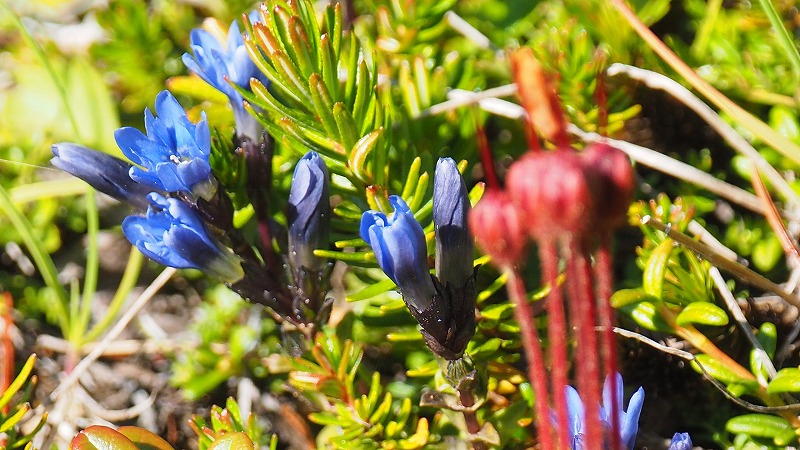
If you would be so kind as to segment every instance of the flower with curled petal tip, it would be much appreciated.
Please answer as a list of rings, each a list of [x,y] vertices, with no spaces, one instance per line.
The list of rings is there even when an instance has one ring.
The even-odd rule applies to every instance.
[[[175,198],[167,198],[157,193],[151,193],[147,198],[150,204],[145,216],[136,215],[127,217],[122,224],[123,231],[129,241],[148,257],[161,264],[177,268],[191,268],[198,269],[223,280],[228,283],[234,283],[244,276],[240,258],[211,235],[204,223],[190,206]]]
[[[52,165],[83,180],[96,189],[119,200],[124,201],[138,208],[145,209],[148,205],[146,197],[153,189],[146,185],[134,181],[128,174],[132,165],[120,159],[93,149],[72,143],[65,142],[52,145],[51,150],[54,156],[51,160]]]
[[[439,158],[436,166],[434,178],[433,205],[433,216],[435,225],[436,243],[436,274],[440,281],[445,284],[449,283],[458,288],[463,287],[473,275],[473,241],[468,229],[468,215],[471,207],[466,186],[455,162],[452,158]]]
[[[407,204],[398,196],[390,196],[389,201],[395,212],[388,217],[381,212],[367,211],[362,216],[360,231],[361,237],[371,246],[380,267],[397,285],[407,305],[413,306],[417,311],[425,311],[431,304],[435,290],[429,271],[427,260],[427,251],[424,232],[421,225],[414,217]]]
[[[155,102],[156,118],[149,109],[145,109],[145,121],[146,135],[139,130],[131,127],[124,127],[115,131],[115,140],[125,155],[134,163],[142,167],[133,166],[130,170],[130,177],[137,182],[148,185],[158,190],[168,192],[182,191],[209,200],[216,192],[216,181],[212,176],[209,162],[210,150],[210,134],[208,125],[204,112],[200,122],[193,124],[182,107],[171,93],[165,90],[157,95]]]
[[[202,29],[197,28],[192,30],[190,34],[190,46],[192,53],[185,53],[182,58],[186,67],[216,89],[225,94],[229,99],[233,109],[238,134],[247,136],[254,140],[259,137],[262,129],[257,120],[244,109],[242,96],[231,84],[250,91],[250,78],[255,78],[268,85],[265,75],[256,66],[248,55],[238,24],[235,20],[230,26],[227,37],[227,42],[221,43],[210,33]],[[256,11],[250,17],[249,21],[254,22],[258,16]]]
[[[667,450],[691,450],[693,445],[690,437],[688,433],[675,433]]]
[[[330,220],[329,181],[327,166],[317,152],[307,152],[298,162],[294,172],[289,196],[287,218],[288,226],[289,259],[295,270],[303,267],[313,270],[319,270],[322,260],[314,256],[313,251],[322,245],[326,245]]]

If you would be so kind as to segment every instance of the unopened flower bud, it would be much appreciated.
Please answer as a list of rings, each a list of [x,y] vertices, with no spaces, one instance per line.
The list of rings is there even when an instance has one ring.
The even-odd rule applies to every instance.
[[[462,287],[473,275],[473,241],[468,229],[467,218],[471,208],[467,188],[454,160],[450,158],[441,158],[437,163],[434,179],[433,206],[433,215],[436,233],[436,274],[440,281],[445,284],[449,283],[456,287]]]
[[[591,187],[591,193],[594,199],[596,227],[603,231],[608,231],[626,224],[627,211],[633,196],[635,185],[634,175],[629,159],[625,153],[604,142],[600,141],[588,145],[581,155]]]
[[[299,160],[295,168],[288,201],[289,205],[287,215],[288,229],[289,260],[294,269],[306,268],[310,270],[319,270],[323,260],[313,255],[313,250],[327,245],[330,218],[329,187],[329,177],[327,167],[322,158],[314,151],[308,153]]]
[[[527,242],[527,235],[521,212],[508,195],[503,191],[493,189],[486,192],[481,199],[472,210],[469,216],[469,225],[478,245],[484,253],[492,257],[495,263],[502,267],[515,265],[522,260]]]
[[[564,234],[579,234],[586,230],[590,223],[593,202],[584,167],[577,153],[571,149],[561,148],[551,152],[530,153],[514,163],[508,173],[506,187],[511,197],[524,214],[526,224],[531,236],[537,239],[554,237]]]
[[[146,196],[153,191],[152,187],[134,181],[129,175],[131,164],[112,156],[83,146],[71,143],[61,143],[53,145],[51,149],[54,156],[51,160],[52,165],[83,180],[99,191],[111,196],[119,200],[125,201],[138,208],[146,209],[148,205]]]

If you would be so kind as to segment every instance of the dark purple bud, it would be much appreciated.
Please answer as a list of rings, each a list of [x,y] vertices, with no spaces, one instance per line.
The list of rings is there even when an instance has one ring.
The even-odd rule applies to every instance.
[[[296,165],[289,194],[287,218],[288,224],[289,259],[292,266],[297,269],[304,267],[310,270],[319,270],[323,261],[312,253],[315,249],[327,247],[330,218],[329,174],[325,162],[317,153],[312,151],[303,156]]]
[[[455,287],[462,287],[473,275],[473,240],[468,229],[468,215],[471,208],[466,186],[454,160],[448,157],[439,159],[435,170],[433,200],[433,216],[436,233],[436,259],[435,264],[437,276],[441,282],[445,284],[449,283]]]
[[[155,189],[151,187],[134,181],[129,175],[131,164],[112,156],[77,144],[64,142],[52,145],[51,150],[54,156],[51,160],[52,165],[83,180],[99,191],[139,208],[146,209],[148,205],[146,196]]]

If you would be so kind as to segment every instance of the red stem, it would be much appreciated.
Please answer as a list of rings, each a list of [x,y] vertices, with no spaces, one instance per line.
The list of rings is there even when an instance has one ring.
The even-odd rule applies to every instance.
[[[597,130],[599,134],[605,136],[607,132],[608,120],[608,109],[607,92],[605,82],[604,72],[600,70],[597,75],[597,82],[594,97],[599,109],[598,118]]]
[[[534,323],[532,310],[527,297],[527,293],[523,282],[518,272],[512,267],[506,267],[505,271],[508,277],[506,286],[509,296],[515,303],[515,317],[520,327],[521,336],[525,354],[528,364],[528,376],[533,385],[536,396],[535,406],[541,449],[553,449],[552,435],[549,420],[548,390],[547,377],[538,333]]]
[[[611,233],[605,233],[601,238],[600,246],[596,254],[594,270],[600,324],[602,328],[600,345],[603,358],[605,375],[610,378],[610,388],[613,393],[617,392],[617,359],[616,342],[613,330],[614,322],[614,311],[610,303],[610,298],[613,292],[613,269],[611,251]],[[612,449],[621,449],[619,415],[611,414],[611,427],[612,431],[610,443]],[[611,395],[611,411],[621,411],[621,406],[616,395]]]
[[[564,244],[562,248],[566,255],[568,276],[568,298],[572,322],[577,331],[577,345],[576,349],[578,389],[585,408],[586,432],[586,442],[593,443],[603,442],[603,437],[599,414],[599,405],[602,400],[600,382],[598,345],[595,329],[595,320],[596,308],[591,276],[591,270],[585,254],[583,245],[577,237],[570,237]]]
[[[567,358],[567,343],[568,335],[561,288],[558,284],[558,254],[555,242],[551,239],[540,239],[539,252],[541,264],[543,281],[549,284],[550,291],[547,297],[548,327],[548,342],[550,346],[551,378],[557,422],[557,449],[568,448],[569,420],[565,389],[567,382],[568,365]]]
[[[471,436],[479,433],[481,429],[481,426],[474,411],[470,410],[464,410],[463,415],[467,429]],[[462,406],[466,408],[471,408],[475,403],[473,392],[459,390],[459,400]],[[482,442],[474,439],[471,443],[473,450],[486,450],[487,446]]]
[[[478,121],[477,114],[475,114],[476,130],[476,135],[478,142],[478,147],[481,161],[485,174],[486,182],[490,190],[491,189],[500,189],[500,184],[496,172],[493,155],[483,126]]]

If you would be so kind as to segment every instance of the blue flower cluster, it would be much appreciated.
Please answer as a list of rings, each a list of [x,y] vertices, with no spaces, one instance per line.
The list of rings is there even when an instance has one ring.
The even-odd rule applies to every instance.
[[[172,267],[199,269],[230,283],[241,279],[244,274],[239,257],[221,243],[209,230],[197,210],[177,198],[164,197],[169,192],[192,199],[212,199],[216,194],[217,182],[210,171],[210,132],[205,116],[196,125],[190,121],[185,111],[172,94],[163,90],[155,99],[156,115],[145,109],[145,134],[136,128],[124,127],[115,132],[116,141],[122,151],[136,166],[104,153],[70,143],[54,144],[52,164],[84,180],[100,191],[147,211],[144,216],[132,215],[124,220],[122,226],[124,234],[140,251],[158,263]]]

